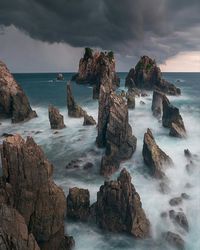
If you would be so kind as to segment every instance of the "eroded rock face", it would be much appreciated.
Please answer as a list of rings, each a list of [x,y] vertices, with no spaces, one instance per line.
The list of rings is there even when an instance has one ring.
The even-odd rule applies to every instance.
[[[32,110],[27,97],[22,89],[17,83],[8,69],[4,63],[0,61],[0,115],[6,117],[11,118],[13,123],[16,123],[26,121],[33,118],[37,116],[36,112]]]
[[[34,141],[31,137],[28,137],[26,141],[19,135],[15,135],[7,138],[3,143],[2,154],[2,159],[3,175],[7,183],[12,187],[13,203],[13,207],[19,211],[24,218],[29,230],[33,234],[41,249],[71,249],[64,243],[68,242],[73,244],[73,239],[64,237],[64,221],[66,206],[66,201],[64,193],[61,188],[60,188],[54,183],[52,178],[53,168],[52,164],[46,159],[42,150]]]
[[[164,127],[170,128],[170,133],[168,134],[175,137],[179,137],[181,138],[186,136],[186,132],[183,120],[179,112],[179,109],[171,104],[166,96],[163,96],[163,110],[162,123]]]
[[[152,102],[152,106],[151,108],[154,116],[158,118],[160,118],[161,117],[163,108],[162,109],[163,103],[163,93],[159,91],[155,90],[154,89]]]
[[[124,168],[120,174],[120,175],[116,181],[105,181],[104,185],[101,186],[99,191],[97,194],[97,201],[94,205],[96,220],[98,225],[105,230],[116,232],[124,232],[128,233],[137,238],[144,238],[148,236],[150,231],[150,224],[146,216],[141,203],[139,194],[136,191],[134,187],[131,183],[131,177],[129,173]]]
[[[151,172],[153,176],[157,178],[161,178],[164,177],[164,171],[163,173],[164,168],[168,165],[172,165],[173,163],[170,157],[163,151],[162,151],[156,143],[152,133],[150,129],[147,129],[147,131],[144,135],[143,147],[143,151],[142,152],[145,164],[149,167]]]
[[[48,109],[49,113],[49,118],[51,129],[62,129],[66,127],[64,123],[64,120],[63,115],[61,115],[58,109],[51,105],[50,105]]]
[[[85,112],[81,107],[77,104],[76,103],[73,96],[71,86],[69,82],[67,85],[67,100],[68,114],[70,117],[79,118],[84,116]]]
[[[96,125],[96,122],[92,116],[89,116],[86,112],[84,115],[84,119],[83,126]]]

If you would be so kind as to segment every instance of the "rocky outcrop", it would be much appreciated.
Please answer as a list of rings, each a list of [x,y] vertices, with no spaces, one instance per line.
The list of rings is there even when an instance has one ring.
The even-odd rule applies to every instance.
[[[175,137],[179,137],[181,138],[186,136],[186,132],[183,120],[179,112],[179,109],[171,104],[166,96],[163,96],[163,110],[162,123],[164,127],[170,128],[170,133],[168,134]]]
[[[48,109],[49,114],[49,118],[51,129],[62,129],[66,127],[64,123],[64,120],[63,115],[61,115],[58,109],[51,105],[50,105]]]
[[[80,189],[76,187],[69,189],[69,193],[67,197],[67,216],[71,219],[79,220],[83,221],[87,221],[89,215],[90,203],[90,195],[88,190],[86,189]]]
[[[179,211],[180,212],[175,212],[174,210],[170,210],[169,212],[170,220],[171,218],[173,222],[178,225],[186,231],[188,232],[189,230],[189,224],[186,216],[183,212]]]
[[[89,116],[86,112],[84,115],[84,119],[83,126],[96,125],[96,122],[92,116]]]
[[[120,82],[115,70],[115,61],[113,52],[111,51],[107,53],[105,52],[100,52],[93,53],[92,49],[88,48],[85,48],[85,52],[84,57],[80,60],[78,74],[77,74],[72,78],[78,83],[88,83],[94,85],[93,93],[93,97],[94,99],[98,98],[100,89],[100,85],[102,84],[102,78],[106,71],[107,75],[108,73],[111,80],[111,86],[114,90],[118,87]]]
[[[33,118],[37,116],[36,112],[32,110],[27,97],[22,89],[17,83],[8,69],[4,63],[0,61],[0,116],[11,118],[12,122],[15,123],[26,121]]]
[[[148,166],[152,175],[157,178],[161,178],[164,177],[164,171],[163,173],[164,168],[168,165],[172,165],[173,163],[170,157],[163,151],[162,151],[156,143],[152,133],[150,129],[147,129],[147,131],[144,135],[143,148],[142,152],[145,164]]]
[[[85,112],[81,107],[77,104],[76,103],[73,96],[72,91],[71,85],[69,82],[67,85],[67,104],[68,112],[68,116],[76,118],[79,118],[84,116]]]
[[[162,109],[163,103],[163,96],[164,96],[162,92],[155,90],[154,90],[153,94],[152,105],[151,109],[152,109],[153,114],[155,117],[160,118],[161,117],[163,108]]]
[[[184,250],[185,248],[185,243],[181,236],[178,234],[168,231],[168,232],[163,233],[162,235],[165,240],[173,247],[174,247],[179,250]]]
[[[160,91],[170,95],[180,95],[181,93],[180,89],[178,88],[173,84],[168,82],[162,78],[162,75],[160,69],[157,65],[156,62],[147,56],[142,56],[139,61],[135,67],[135,69],[131,69],[127,77],[126,76],[126,81],[125,85],[128,87],[137,87],[137,88],[150,90],[157,89]]]
[[[136,92],[132,91],[132,89],[129,89],[126,94],[127,103],[128,107],[128,109],[134,109],[135,107],[135,93]]]
[[[137,238],[144,238],[148,236],[150,232],[150,225],[149,221],[146,216],[141,203],[139,194],[136,191],[131,181],[131,177],[129,173],[124,168],[120,174],[117,180],[113,181],[105,181],[104,185],[101,186],[99,191],[97,194],[97,202],[92,206],[95,211],[95,216],[97,224],[103,229],[108,231],[115,232],[125,232]]]
[[[20,135],[16,135],[7,138],[3,143],[2,152],[2,159],[3,175],[8,185],[12,186],[12,191],[13,207],[18,210],[20,214],[24,217],[26,223],[29,230],[34,236],[41,249],[45,250],[50,249],[62,249],[68,250],[70,244],[73,244],[73,239],[64,235],[64,219],[66,207],[66,199],[63,190],[54,183],[52,178],[53,170],[53,166],[46,158],[42,150],[34,141],[31,137],[27,137],[26,142]]]

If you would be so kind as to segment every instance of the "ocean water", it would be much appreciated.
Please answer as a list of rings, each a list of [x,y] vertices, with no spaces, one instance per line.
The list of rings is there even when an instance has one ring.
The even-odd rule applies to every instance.
[[[188,136],[184,139],[169,137],[169,130],[162,127],[161,123],[152,116],[151,109],[152,93],[149,91],[149,96],[136,99],[136,109],[129,112],[129,119],[134,135],[138,138],[137,150],[131,159],[121,164],[121,168],[126,167],[131,174],[133,184],[140,195],[144,210],[151,223],[151,239],[141,240],[136,240],[126,235],[106,233],[94,226],[84,223],[66,222],[66,232],[74,236],[76,243],[75,250],[129,250],[133,249],[140,250],[150,249],[155,250],[174,249],[161,239],[161,233],[169,230],[180,234],[186,243],[186,250],[200,250],[200,244],[200,159],[200,73],[165,73],[164,78],[174,83],[181,88],[183,94],[179,97],[169,97],[171,103],[179,108],[184,121]],[[56,74],[52,73],[44,74],[13,74],[28,96],[33,109],[37,111],[38,117],[28,122],[20,124],[11,124],[10,120],[1,120],[0,133],[18,133],[25,137],[30,134],[42,148],[49,159],[54,165],[54,178],[56,183],[61,186],[67,195],[69,188],[75,186],[89,189],[92,203],[96,201],[96,193],[105,180],[99,175],[100,161],[104,150],[96,148],[95,141],[97,130],[95,126],[82,126],[83,118],[77,119],[68,117],[66,103],[66,83],[74,73],[64,73],[65,81],[55,81]],[[152,178],[143,162],[142,154],[143,138],[147,128],[151,128],[158,145],[173,159],[175,165],[165,171],[169,181],[170,190],[168,194],[162,194],[159,190],[159,181]],[[88,86],[78,85],[72,82],[73,93],[77,102],[91,115],[97,120],[98,112],[98,102],[92,99],[92,88]],[[48,104],[56,105],[64,116],[66,128],[55,134],[50,128],[48,117]],[[161,218],[160,214],[171,209],[178,211],[182,210],[186,214],[189,224],[189,233],[187,233],[168,218]],[[94,162],[94,168],[86,170],[81,169],[67,170],[66,166],[71,160],[79,158],[84,162]],[[183,151],[187,148],[197,155],[193,171],[187,172],[185,166],[187,162]],[[184,192],[190,195],[190,200],[184,200],[180,206],[172,207],[168,204],[170,199],[179,196]],[[124,89],[124,82],[127,73],[119,73],[121,80],[120,90]],[[111,177],[116,179],[120,170]],[[187,182],[191,184],[190,188],[186,187]],[[140,104],[141,99],[146,105]],[[0,138],[0,143],[4,139]]]

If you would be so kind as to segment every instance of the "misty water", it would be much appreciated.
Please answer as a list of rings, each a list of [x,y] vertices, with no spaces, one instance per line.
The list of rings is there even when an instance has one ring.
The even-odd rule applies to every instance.
[[[144,240],[136,240],[126,235],[107,233],[90,224],[66,221],[66,232],[74,237],[77,250],[110,250],[114,249],[119,250],[174,249],[161,239],[161,232],[170,231],[180,234],[185,241],[187,250],[200,250],[200,168],[199,164],[200,152],[200,103],[199,99],[200,93],[200,73],[165,73],[164,77],[181,88],[183,94],[179,97],[169,97],[170,102],[178,107],[183,118],[188,135],[186,139],[173,138],[169,136],[169,130],[162,127],[162,123],[153,117],[151,110],[152,92],[146,97],[136,98],[136,109],[129,111],[129,121],[137,140],[137,149],[131,159],[121,164],[121,168],[125,167],[131,174],[133,184],[140,195],[143,207],[150,222],[152,238]],[[66,99],[66,81],[71,79],[72,73],[64,74],[65,81],[55,81],[56,74],[14,74],[15,78],[21,85],[28,96],[32,106],[38,112],[38,117],[26,123],[18,124],[11,124],[10,120],[1,120],[0,133],[19,133],[25,137],[30,134],[42,148],[49,159],[54,165],[54,178],[56,183],[61,186],[67,196],[69,187],[89,188],[92,203],[96,201],[96,193],[105,180],[99,175],[100,161],[104,150],[95,147],[95,139],[97,135],[97,130],[95,126],[82,126],[83,119],[69,118],[67,114]],[[174,165],[165,172],[169,180],[170,190],[168,194],[161,193],[159,189],[159,181],[154,179],[149,175],[148,168],[144,165],[142,155],[143,137],[147,128],[151,128],[158,145],[173,159]],[[73,93],[77,102],[97,121],[98,111],[98,102],[92,99],[92,87],[72,83]],[[67,127],[56,134],[50,128],[48,117],[48,104],[56,105],[64,116],[64,120]],[[189,233],[185,232],[182,228],[175,224],[168,218],[161,218],[160,214],[171,209],[178,211],[182,210],[186,214],[189,224]],[[94,168],[85,170],[81,169],[66,170],[66,166],[71,160],[79,158],[86,162],[94,162]],[[187,160],[184,155],[184,149],[188,148],[196,157],[194,169],[189,174],[186,170]],[[172,207],[168,204],[170,199],[181,195],[181,193],[186,193],[190,196],[190,200],[183,200],[182,204],[176,207]],[[121,85],[119,91],[124,89],[124,80],[127,73],[120,73]],[[111,177],[116,179],[120,170]],[[140,104],[141,99],[146,105]]]

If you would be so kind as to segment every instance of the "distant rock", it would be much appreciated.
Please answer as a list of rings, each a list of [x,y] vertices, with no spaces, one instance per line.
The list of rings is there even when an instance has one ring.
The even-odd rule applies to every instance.
[[[152,102],[152,106],[151,108],[154,116],[158,118],[160,118],[162,114],[163,106],[163,96],[164,96],[162,92],[155,90],[154,89]]]
[[[177,234],[169,231],[162,234],[162,235],[165,240],[173,247],[174,247],[178,250],[184,250],[185,248],[185,243],[184,241],[179,234]]]
[[[49,114],[49,118],[51,129],[62,129],[66,127],[64,123],[64,119],[63,117],[60,113],[58,109],[51,105],[50,105],[48,109]]]
[[[26,121],[38,116],[37,115],[36,112],[32,110],[27,97],[22,89],[17,83],[8,69],[4,63],[0,61],[0,116],[11,118],[12,122],[15,123]]]
[[[63,81],[64,79],[64,77],[62,73],[59,73],[56,78],[58,81]]]
[[[113,232],[125,232],[137,238],[144,238],[149,236],[150,230],[150,225],[149,221],[146,216],[141,203],[139,194],[136,191],[134,187],[131,183],[131,177],[129,173],[124,168],[120,174],[117,180],[113,181],[105,181],[104,185],[101,186],[99,191],[97,194],[97,202],[93,206],[95,210],[95,214],[97,223],[102,229]]]
[[[79,105],[77,105],[75,101],[72,93],[71,85],[69,82],[67,85],[67,100],[68,114],[70,117],[79,118],[84,116],[85,112]]]
[[[96,125],[96,122],[92,116],[89,116],[86,112],[84,115],[84,119],[83,126],[94,125]]]
[[[135,107],[135,92],[130,89],[129,89],[126,94],[127,103],[128,107],[128,109],[134,109]]]
[[[145,102],[144,101],[140,101],[141,106],[142,105],[145,105]]]
[[[188,232],[189,230],[189,225],[186,215],[182,212],[175,212],[174,210],[170,210],[169,213],[170,218],[172,219],[174,223],[178,225]]]
[[[150,129],[147,129],[147,131],[144,135],[143,148],[142,152],[145,164],[148,166],[153,176],[157,178],[161,178],[164,177],[164,173],[163,171],[166,166],[174,164],[173,163],[173,162],[169,156],[163,151],[162,151],[156,143],[152,133]]]

